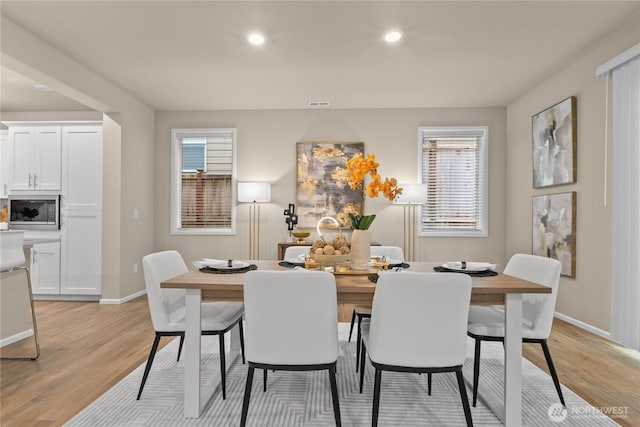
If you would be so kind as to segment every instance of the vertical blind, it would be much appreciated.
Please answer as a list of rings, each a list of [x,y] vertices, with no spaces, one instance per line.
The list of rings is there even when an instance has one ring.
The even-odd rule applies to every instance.
[[[440,136],[430,132],[422,132],[422,152],[421,179],[428,187],[427,201],[421,208],[421,232],[451,232],[452,234],[464,232],[485,232],[486,224],[486,188],[485,179],[486,159],[483,144],[484,134],[470,135],[461,131],[459,136],[448,132]]]
[[[214,135],[198,136],[177,134],[181,148],[182,164],[180,191],[180,228],[230,228],[232,224],[232,182],[233,160],[233,136],[231,132],[222,132]]]
[[[624,53],[635,52],[635,56],[612,70],[612,129],[612,213],[611,290],[610,333],[612,339],[632,349],[640,350],[640,266],[638,262],[640,258],[640,228],[638,220],[640,216],[640,172],[638,168],[640,161],[640,44]]]

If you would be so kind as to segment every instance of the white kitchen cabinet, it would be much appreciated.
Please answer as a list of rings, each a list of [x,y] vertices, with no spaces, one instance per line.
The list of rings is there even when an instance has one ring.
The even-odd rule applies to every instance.
[[[30,250],[30,269],[32,288],[33,294],[43,294],[56,295],[60,293],[61,276],[60,275],[60,242],[35,244]]]
[[[7,198],[9,193],[9,185],[8,181],[9,177],[9,149],[8,130],[0,130],[0,198]]]
[[[63,128],[62,188],[62,207],[63,211],[101,210],[102,202],[102,126],[68,126]]]
[[[101,295],[101,234],[99,230],[101,229],[100,214],[88,211],[82,212],[68,212],[63,214],[61,242],[61,294],[82,295]]]
[[[102,208],[102,126],[63,126],[62,131],[63,148],[62,165],[61,239],[61,294],[82,295],[101,295],[101,282]]]
[[[59,191],[61,187],[61,175],[62,139],[61,126],[12,126],[9,130],[9,161],[10,165],[9,184],[9,189],[17,191]]]

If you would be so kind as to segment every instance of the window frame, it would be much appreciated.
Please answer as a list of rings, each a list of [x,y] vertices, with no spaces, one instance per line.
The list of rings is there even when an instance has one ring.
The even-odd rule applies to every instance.
[[[427,229],[423,219],[423,207],[419,205],[418,220],[418,236],[423,237],[488,237],[489,194],[488,179],[489,161],[488,157],[489,147],[489,126],[423,126],[418,128],[418,182],[426,184],[423,180],[423,144],[425,137],[467,137],[471,136],[478,137],[479,143],[479,182],[481,206],[479,212],[481,216],[480,223],[480,229],[476,230],[457,230],[453,229],[437,230],[433,230]]]
[[[171,206],[170,223],[170,233],[173,235],[236,235],[236,215],[237,195],[236,191],[237,135],[236,128],[175,128],[171,130],[171,191],[170,202]],[[231,227],[217,227],[185,228],[181,227],[181,211],[182,189],[181,181],[182,171],[182,162],[181,137],[200,137],[219,136],[223,134],[226,135],[231,134],[232,142],[231,202]]]

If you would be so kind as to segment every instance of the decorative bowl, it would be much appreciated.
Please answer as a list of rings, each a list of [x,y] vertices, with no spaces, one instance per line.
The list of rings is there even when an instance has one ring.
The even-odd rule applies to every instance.
[[[311,233],[307,231],[295,230],[290,233],[299,240],[298,241],[297,243],[305,243],[305,240],[303,240],[311,235]]]

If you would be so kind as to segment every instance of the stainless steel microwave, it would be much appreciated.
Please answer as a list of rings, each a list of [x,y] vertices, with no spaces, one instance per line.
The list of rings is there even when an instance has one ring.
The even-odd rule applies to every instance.
[[[9,198],[9,227],[12,229],[35,230],[56,230],[60,229],[60,195],[11,195]]]

